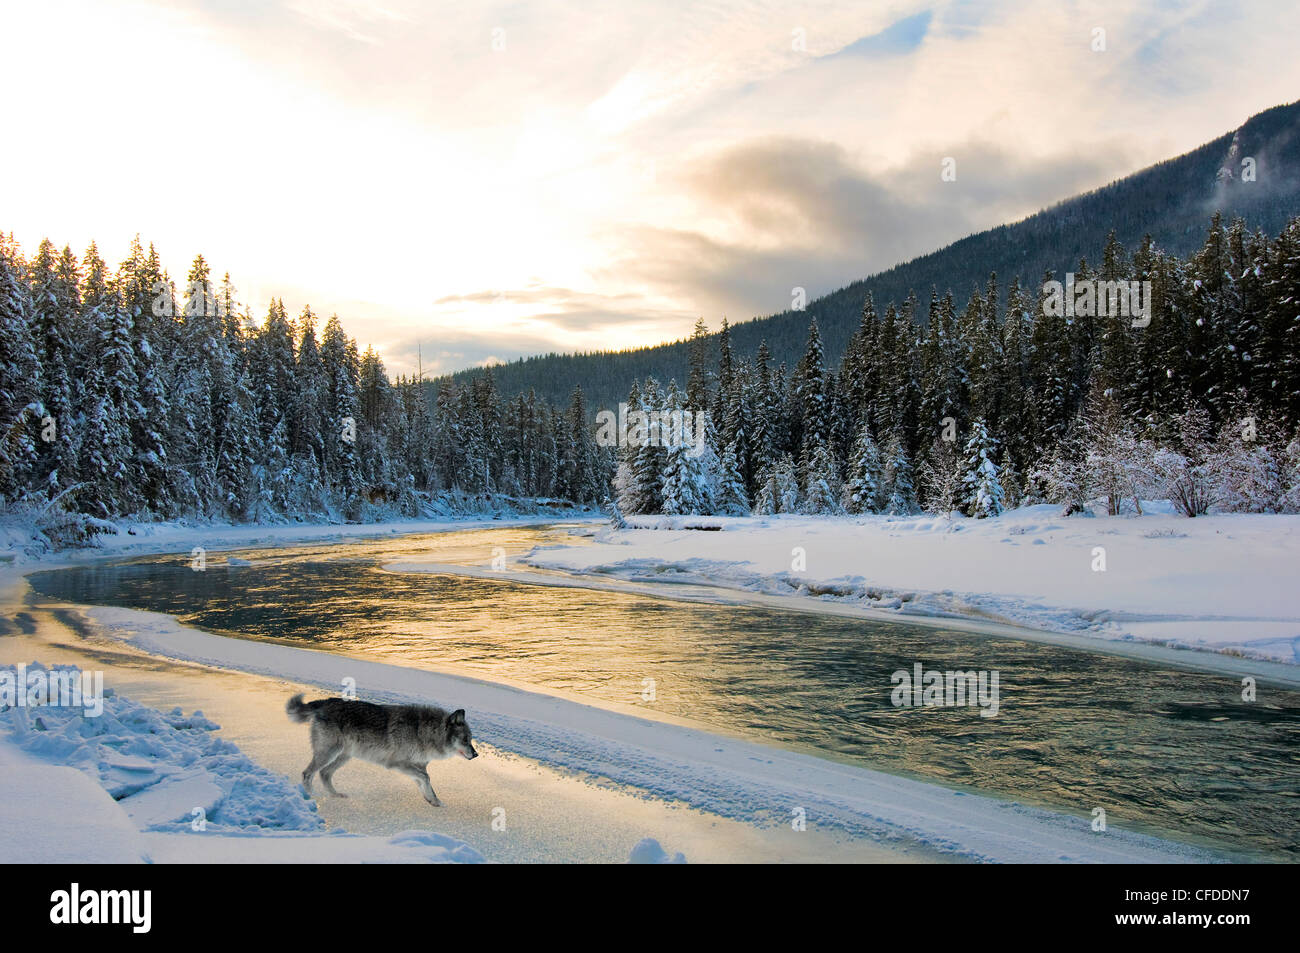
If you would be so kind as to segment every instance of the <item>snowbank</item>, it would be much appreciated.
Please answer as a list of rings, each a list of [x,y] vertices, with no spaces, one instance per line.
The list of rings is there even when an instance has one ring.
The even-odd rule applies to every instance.
[[[401,862],[482,862],[482,856],[468,845],[434,832],[408,831],[390,838],[355,838],[340,832],[326,832],[315,805],[298,785],[259,766],[214,733],[219,727],[197,711],[187,716],[178,708],[164,714],[106,689],[102,714],[88,718],[82,708],[53,706],[0,708],[0,806],[4,820],[0,858],[6,862],[137,862],[141,861],[274,862],[357,860]],[[38,662],[26,668],[42,670]]]
[[[1057,505],[1029,506],[984,521],[955,517],[797,517],[731,518],[635,517],[626,531],[604,530],[583,544],[534,550],[521,561],[536,568],[646,582],[696,583],[774,595],[802,597],[918,616],[956,616],[1113,640],[1135,640],[1293,664],[1300,662],[1300,588],[1293,583],[1300,560],[1300,515],[1228,514],[1189,519],[1164,511],[1137,517],[1061,517]]]
[[[47,534],[31,512],[0,512],[0,568],[59,558],[101,554],[107,556],[177,551],[186,544],[217,548],[247,546],[261,543],[327,541],[404,533],[432,532],[483,525],[506,525],[558,520],[600,519],[598,511],[563,500],[518,498],[495,494],[472,495],[448,492],[436,495],[426,503],[425,516],[363,523],[345,523],[323,519],[314,522],[236,523],[181,521],[152,522],[92,520],[95,530],[92,535],[79,534],[62,541]]]
[[[646,865],[683,864],[687,862],[685,856],[680,852],[670,856],[658,841],[653,838],[645,838],[634,847],[630,854],[628,863]]]

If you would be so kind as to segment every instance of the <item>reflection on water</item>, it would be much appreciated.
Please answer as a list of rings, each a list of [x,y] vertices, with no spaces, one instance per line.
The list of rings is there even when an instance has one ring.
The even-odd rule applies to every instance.
[[[210,553],[207,572],[193,572],[183,557],[38,573],[30,577],[34,589],[61,599],[166,612],[207,630],[297,641],[415,665],[445,667],[653,709],[739,733],[836,754],[877,767],[980,788],[1084,815],[1103,806],[1112,824],[1128,821],[1238,849],[1300,855],[1300,694],[1264,687],[1255,703],[1241,702],[1239,678],[1203,674],[1035,643],[911,625],[679,602],[608,592],[522,585],[489,579],[383,572],[381,565],[396,560],[485,565],[498,545],[511,554],[562,538],[556,529],[466,530],[433,536],[238,553],[255,564],[230,568]],[[995,718],[980,718],[978,708],[895,708],[891,703],[891,673],[918,663],[939,670],[998,670],[1001,709]],[[655,701],[643,701],[646,679],[654,679]]]

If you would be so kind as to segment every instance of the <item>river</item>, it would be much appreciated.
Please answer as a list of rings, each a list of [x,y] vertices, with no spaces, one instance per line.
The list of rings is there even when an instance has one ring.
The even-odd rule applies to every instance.
[[[1264,687],[1255,703],[1241,700],[1241,679],[1025,640],[896,622],[846,618],[456,575],[384,571],[394,561],[484,566],[493,558],[573,539],[559,526],[467,530],[364,541],[208,554],[205,571],[193,571],[189,556],[152,557],[31,574],[33,589],[56,599],[168,613],[200,629],[247,638],[277,640],[522,684],[579,697],[633,705],[728,732],[951,785],[960,785],[1087,817],[1098,806],[1115,822],[1242,853],[1294,860],[1300,851],[1300,692]],[[999,702],[997,717],[982,717],[978,707],[897,707],[891,675],[919,663],[927,670],[998,672]],[[227,565],[227,557],[251,561],[251,565]]]

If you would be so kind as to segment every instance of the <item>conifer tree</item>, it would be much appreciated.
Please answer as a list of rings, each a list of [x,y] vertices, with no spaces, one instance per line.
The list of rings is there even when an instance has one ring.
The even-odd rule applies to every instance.
[[[805,512],[816,514],[835,514],[843,512],[839,502],[842,489],[835,460],[828,445],[824,443],[817,445],[808,463],[803,504]]]
[[[883,512],[893,515],[907,515],[916,512],[918,505],[912,466],[903,442],[898,434],[893,434],[887,443],[882,459],[880,487],[880,497],[883,501]]]
[[[849,462],[848,478],[844,486],[842,506],[850,514],[876,513],[881,507],[881,460],[879,450],[868,423],[863,423],[855,439]]]
[[[972,426],[971,436],[965,447],[962,482],[963,488],[962,508],[966,515],[978,518],[999,516],[1004,508],[1004,491],[1000,481],[998,468],[993,459],[997,442],[990,436],[983,419],[977,419]]]
[[[724,452],[720,465],[720,482],[717,512],[723,515],[737,516],[746,515],[751,511],[746,484],[737,459],[737,447],[734,441]]]
[[[10,501],[25,495],[31,486],[29,480],[36,462],[38,430],[44,409],[40,401],[41,380],[37,349],[32,334],[32,298],[20,252],[12,240],[0,234],[0,502]]]
[[[807,345],[792,380],[793,401],[796,418],[794,423],[797,428],[795,445],[809,458],[816,449],[830,440],[830,416],[826,401],[824,351],[816,319],[810,321]]]

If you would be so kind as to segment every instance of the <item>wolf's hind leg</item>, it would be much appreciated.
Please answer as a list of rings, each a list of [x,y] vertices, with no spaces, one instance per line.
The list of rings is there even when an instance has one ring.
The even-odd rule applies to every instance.
[[[393,769],[405,774],[413,778],[426,801],[435,807],[440,807],[441,803],[437,797],[430,783],[425,766],[411,762],[392,765]]]
[[[312,779],[315,774],[327,766],[340,754],[342,749],[337,746],[323,751],[314,751],[312,760],[304,771],[302,777],[302,782],[308,794],[312,794]]]
[[[337,770],[350,759],[350,755],[341,749],[334,758],[320,769],[320,779],[324,788],[330,796],[344,798],[348,796],[337,791],[332,784],[332,777]]]

